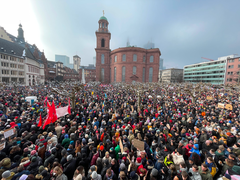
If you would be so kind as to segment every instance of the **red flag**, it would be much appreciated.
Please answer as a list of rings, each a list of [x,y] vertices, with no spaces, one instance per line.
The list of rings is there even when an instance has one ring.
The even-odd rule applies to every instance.
[[[53,118],[52,108],[48,101],[47,102],[47,107],[48,107],[47,111],[48,113],[47,118],[43,126],[43,129],[45,129],[45,126],[51,123]]]
[[[68,100],[68,114],[71,114],[70,101],[70,97]]]
[[[44,108],[45,106],[45,102],[49,99],[46,97],[44,101]]]
[[[41,127],[42,125],[42,117],[40,113],[40,121],[39,119],[38,127]]]
[[[52,103],[52,115],[53,119],[52,117],[52,123],[56,122],[57,120],[56,108],[55,107],[54,100]]]

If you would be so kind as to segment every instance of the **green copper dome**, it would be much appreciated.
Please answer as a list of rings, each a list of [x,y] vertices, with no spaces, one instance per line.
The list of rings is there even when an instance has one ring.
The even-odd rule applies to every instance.
[[[107,18],[104,16],[102,16],[102,18],[101,16],[99,20],[106,20],[107,22]]]

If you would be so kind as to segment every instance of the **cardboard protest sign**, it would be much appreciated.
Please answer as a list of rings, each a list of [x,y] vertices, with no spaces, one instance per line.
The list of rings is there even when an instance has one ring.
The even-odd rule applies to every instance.
[[[220,108],[224,109],[224,104],[222,103],[218,103],[218,108]]]
[[[123,147],[122,141],[123,140],[119,139],[119,144],[121,151],[122,154],[124,152]]]
[[[1,144],[0,145],[0,151],[4,149],[5,148],[5,144],[7,142],[5,142]]]
[[[213,100],[213,97],[211,96],[207,96],[207,100]]]
[[[229,110],[233,110],[233,108],[231,104],[227,104],[225,107],[225,109]]]
[[[141,151],[145,150],[144,149],[144,142],[136,139],[134,139],[132,140],[132,144],[133,144],[135,148],[137,148]]]
[[[8,129],[4,131],[4,138],[7,138],[13,135],[14,135],[14,130],[12,129]]]

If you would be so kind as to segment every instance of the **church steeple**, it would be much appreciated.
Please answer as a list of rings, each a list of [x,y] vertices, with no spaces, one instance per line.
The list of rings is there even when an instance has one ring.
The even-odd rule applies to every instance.
[[[22,28],[22,26],[23,25],[19,24],[18,33],[18,38],[17,36],[18,40],[19,41],[25,42],[24,36],[24,32]]]
[[[108,24],[109,24],[107,19],[104,15],[105,14],[103,10],[103,15],[104,16],[101,16],[98,22],[99,23],[99,27],[98,31],[101,32],[107,32],[108,34]]]

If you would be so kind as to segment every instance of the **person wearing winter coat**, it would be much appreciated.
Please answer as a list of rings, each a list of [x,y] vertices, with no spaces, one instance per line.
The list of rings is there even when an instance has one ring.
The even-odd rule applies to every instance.
[[[96,165],[97,158],[99,157],[99,153],[95,147],[93,150],[92,150],[94,154],[90,164],[92,167],[92,165]]]
[[[36,174],[36,173],[38,169],[38,162],[36,157],[34,157],[36,156],[32,157],[30,165],[27,167],[27,170],[29,170],[31,174],[37,175]]]
[[[108,150],[105,154],[104,158],[103,156],[103,161],[106,160],[108,160],[110,164],[112,159],[109,155],[109,154]]]
[[[68,180],[68,177],[65,175],[60,167],[56,166],[53,171],[53,178],[52,176],[51,180]]]
[[[102,180],[102,178],[100,174],[96,174],[98,173],[95,171],[93,171],[91,175],[91,180]]]
[[[64,138],[62,142],[62,146],[66,149],[68,149],[68,147],[70,143],[71,139],[70,141],[69,136],[70,135],[66,134],[65,133]]]
[[[117,180],[118,179],[116,175],[115,173],[114,175],[113,169],[112,171],[110,167],[108,170],[107,168],[106,174],[104,176],[103,180]]]
[[[74,170],[75,172],[76,161],[73,157],[72,155],[68,155],[67,158],[67,164],[66,162],[63,166],[64,169],[63,172],[68,178],[70,180],[73,178]]]
[[[164,166],[164,158],[157,154],[156,158],[158,159],[154,166],[154,168],[158,170],[159,172]]]
[[[197,165],[193,165],[192,168],[189,169],[189,174],[191,179],[194,180],[202,180],[202,178],[198,171],[199,170]]]
[[[206,164],[204,162],[199,168],[199,174],[201,175],[202,179],[203,180],[213,180],[213,178]]]
[[[173,161],[177,170],[181,169],[179,167],[180,163],[184,163],[185,162],[182,154],[180,154],[179,150],[176,154],[175,152],[172,153]]]

